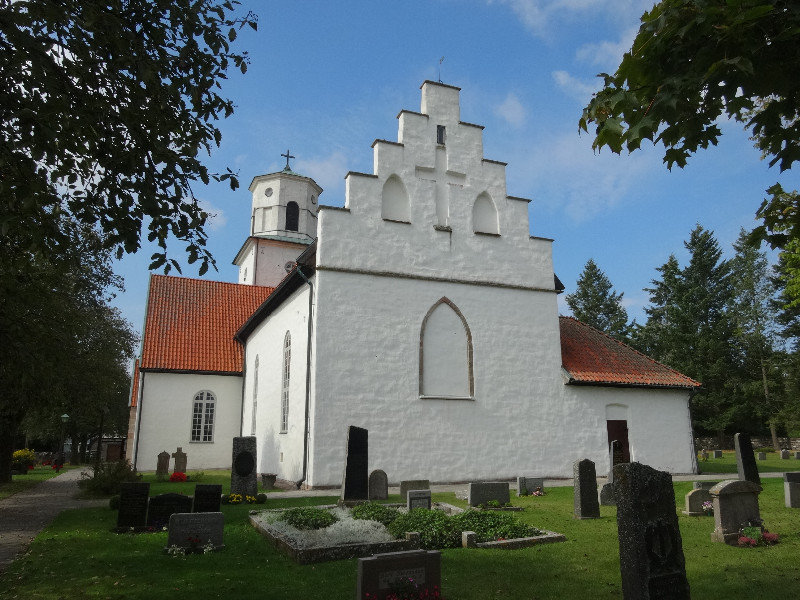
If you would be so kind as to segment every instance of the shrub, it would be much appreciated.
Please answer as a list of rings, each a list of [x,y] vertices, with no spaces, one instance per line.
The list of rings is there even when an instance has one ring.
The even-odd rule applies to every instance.
[[[186,482],[187,480],[187,476],[185,473],[181,472],[175,472],[170,475],[169,480],[171,482]]]
[[[354,519],[371,520],[379,522],[387,526],[397,518],[401,514],[397,509],[375,502],[368,502],[363,504],[357,505],[351,509],[351,514]]]
[[[205,475],[203,471],[199,471],[191,473],[187,473],[187,480],[194,482],[201,482],[205,477]]]
[[[256,503],[261,504],[262,504],[266,503],[267,499],[267,495],[264,493],[258,493],[256,497]]]
[[[483,512],[472,510],[468,510],[450,517],[457,531],[475,531],[477,542],[484,542],[502,539],[508,539],[533,536],[541,534],[540,530],[520,522],[510,514],[499,512]]]
[[[388,531],[396,538],[400,538],[406,532],[414,531],[420,533],[421,546],[426,549],[451,548],[459,547],[461,543],[461,530],[456,528],[454,522],[442,511],[419,508],[412,510],[405,514],[401,514],[391,523],[387,527]]]
[[[299,530],[313,530],[326,528],[339,520],[335,515],[328,511],[323,509],[311,507],[300,507],[287,510],[278,518]]]
[[[13,452],[12,459],[12,470],[23,472],[27,472],[36,462],[36,456],[34,452],[28,449],[22,449]]]
[[[120,485],[125,482],[134,482],[139,481],[141,477],[127,460],[112,462],[100,463],[99,467],[95,468],[91,476],[86,472],[81,473],[81,479],[78,483],[79,487],[90,495],[108,496],[120,493]]]

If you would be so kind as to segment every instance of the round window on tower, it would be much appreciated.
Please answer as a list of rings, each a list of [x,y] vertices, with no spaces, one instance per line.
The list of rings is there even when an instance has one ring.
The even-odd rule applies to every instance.
[[[273,194],[273,189],[270,187],[268,187],[265,191],[265,196],[267,197],[271,197]]]

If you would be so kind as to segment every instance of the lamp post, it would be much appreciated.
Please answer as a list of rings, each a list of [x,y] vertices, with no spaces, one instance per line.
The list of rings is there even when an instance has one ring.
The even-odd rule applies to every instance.
[[[64,461],[64,453],[65,431],[65,425],[69,419],[69,415],[65,413],[60,416],[61,424],[61,431],[59,451],[57,461],[57,470],[59,470],[63,467]]]

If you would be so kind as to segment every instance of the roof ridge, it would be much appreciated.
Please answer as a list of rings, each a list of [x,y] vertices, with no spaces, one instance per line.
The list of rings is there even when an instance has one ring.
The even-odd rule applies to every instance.
[[[158,278],[178,280],[193,281],[211,284],[217,284],[229,286],[235,286],[245,288],[269,289],[274,290],[274,286],[267,286],[251,284],[244,284],[237,282],[229,282],[217,280],[204,279],[199,277],[187,277],[182,275],[178,276],[154,273],[150,273],[152,278]]]

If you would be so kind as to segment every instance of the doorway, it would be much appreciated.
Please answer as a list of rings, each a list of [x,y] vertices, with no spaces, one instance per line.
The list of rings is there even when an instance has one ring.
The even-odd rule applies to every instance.
[[[607,424],[608,444],[610,449],[611,442],[615,440],[618,442],[615,448],[613,459],[613,465],[630,462],[630,454],[628,436],[627,420],[607,420]]]

